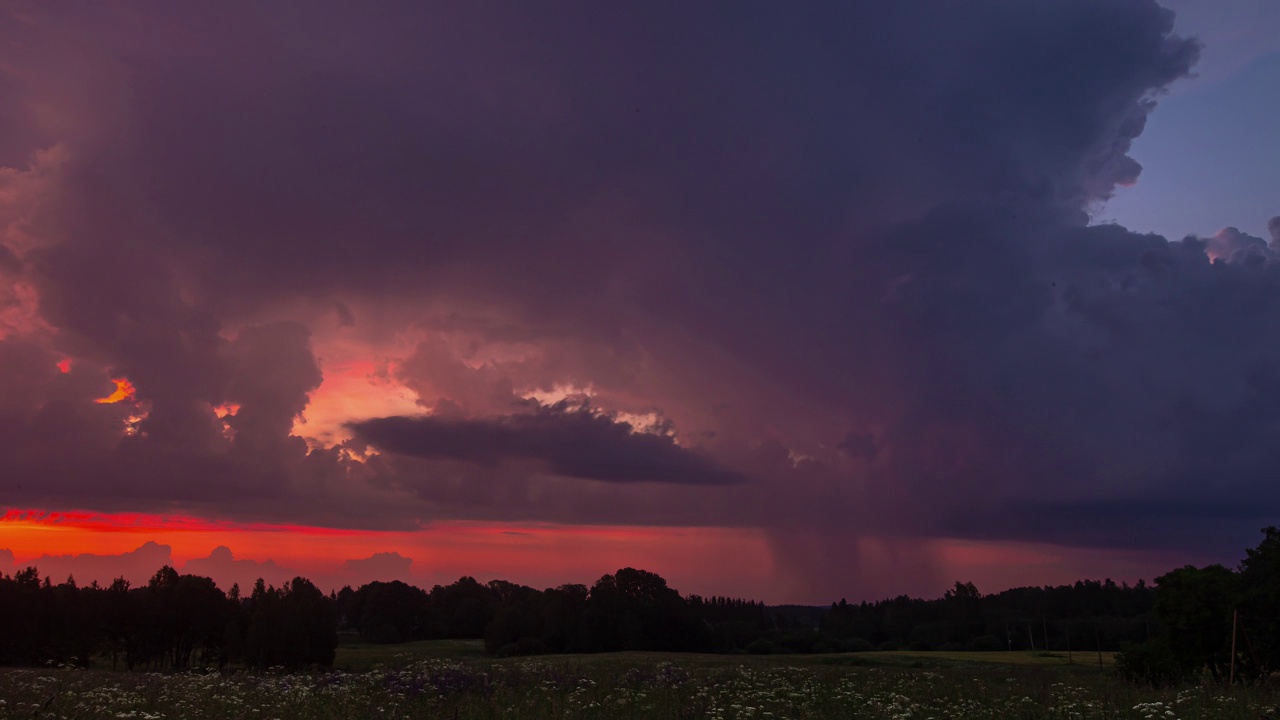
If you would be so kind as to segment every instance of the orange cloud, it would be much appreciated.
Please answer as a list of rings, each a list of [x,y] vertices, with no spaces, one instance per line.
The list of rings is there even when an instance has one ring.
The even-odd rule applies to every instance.
[[[214,407],[214,412],[219,419],[225,419],[236,415],[240,409],[240,405],[236,403],[225,403]]]
[[[110,395],[94,400],[100,404],[110,404],[120,402],[135,397],[136,390],[129,380],[125,378],[112,378],[117,388]]]

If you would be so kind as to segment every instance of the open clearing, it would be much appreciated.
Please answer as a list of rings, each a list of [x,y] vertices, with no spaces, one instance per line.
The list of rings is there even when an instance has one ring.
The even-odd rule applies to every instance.
[[[1252,720],[1271,715],[1279,699],[1274,689],[1200,686],[1165,691],[1128,686],[1097,666],[1097,655],[1077,655],[1075,665],[1056,653],[869,653],[834,655],[736,656],[635,653],[496,659],[483,657],[478,642],[448,641],[389,646],[354,644],[340,646],[337,665],[352,669],[302,674],[200,673],[172,674],[63,670],[0,669],[0,718],[245,718],[278,720],[345,718],[699,718],[730,720],[753,718],[983,719],[1010,718],[1036,719],[1137,718]]]
[[[931,669],[999,665],[1038,666],[1077,666],[1070,669],[1097,670],[1099,654],[1095,652],[1073,653],[1050,651],[978,652],[899,651],[875,651],[856,653],[754,656],[750,655],[727,656],[722,654],[621,652],[590,655],[544,656],[545,659],[559,658],[572,662],[676,661],[688,665],[722,665],[728,662],[744,664],[832,665],[902,667]],[[345,640],[338,646],[334,668],[361,673],[385,665],[402,666],[415,661],[434,659],[482,659],[486,656],[480,640],[432,640],[389,645]],[[1102,652],[1101,657],[1104,667],[1114,667],[1114,652]]]

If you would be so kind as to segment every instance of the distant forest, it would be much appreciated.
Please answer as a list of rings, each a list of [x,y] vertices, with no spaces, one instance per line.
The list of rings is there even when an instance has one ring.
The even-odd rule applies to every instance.
[[[398,581],[371,583],[326,594],[301,577],[276,588],[259,581],[247,595],[236,585],[226,594],[210,579],[161,567],[145,586],[135,588],[122,578],[107,586],[78,586],[72,577],[57,585],[32,567],[0,580],[0,663],[12,665],[60,664],[154,670],[228,666],[302,668],[332,666],[340,633],[378,644],[448,638],[483,639],[486,650],[496,656],[636,650],[730,653],[822,653],[904,649],[961,651],[1032,650],[1078,653],[1124,650],[1118,665],[1133,680],[1155,684],[1176,682],[1198,672],[1240,679],[1259,677],[1280,665],[1280,530],[1267,527],[1262,545],[1249,551],[1240,569],[1184,567],[1159,577],[1154,586],[1091,581],[1053,587],[1023,587],[984,596],[972,583],[958,583],[941,598],[926,600],[903,596],[872,603],[834,602],[830,607],[774,606],[739,598],[682,596],[655,573],[625,567],[591,585],[567,585],[541,590],[499,580],[483,584],[469,577],[426,591]]]

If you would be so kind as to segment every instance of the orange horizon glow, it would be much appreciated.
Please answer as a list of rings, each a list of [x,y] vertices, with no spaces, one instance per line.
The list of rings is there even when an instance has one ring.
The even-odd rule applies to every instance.
[[[9,510],[0,515],[0,548],[11,551],[17,568],[48,558],[47,564],[67,563],[68,556],[93,555],[110,557],[133,553],[149,541],[163,546],[172,566],[181,571],[186,562],[207,558],[220,545],[231,549],[237,560],[273,561],[281,567],[331,586],[361,580],[346,573],[345,561],[364,560],[381,553],[394,552],[413,560],[411,575],[400,579],[422,587],[449,583],[465,575],[482,580],[502,579],[538,587],[552,587],[566,583],[592,583],[601,576],[627,566],[653,570],[684,592],[745,594],[774,583],[768,543],[759,531],[746,529],[573,525],[460,521],[433,524],[416,530],[351,530],[285,524],[243,523],[178,516],[78,511]],[[77,570],[76,579],[83,583],[95,578]],[[139,568],[139,582],[157,568]],[[16,568],[0,568],[0,572],[13,572]]]
[[[207,559],[219,545],[230,548],[238,562],[274,562],[278,571],[301,574],[330,589],[371,579],[354,575],[344,563],[393,552],[413,561],[409,573],[399,579],[421,587],[449,583],[466,574],[482,581],[501,579],[541,588],[568,583],[590,583],[625,566],[655,571],[681,592],[749,597],[771,603],[836,601],[789,580],[790,559],[778,553],[763,530],[748,528],[625,526],[466,521],[436,523],[414,530],[361,530],[278,523],[241,522],[155,514],[13,509],[0,513],[0,549],[12,552],[14,567],[0,567],[0,572],[13,572],[26,564],[64,566],[79,555],[96,555],[104,565],[153,541],[162,548],[151,548],[145,557],[163,556],[180,572],[189,561]],[[1035,543],[939,539],[927,542],[932,556],[946,569],[933,578],[902,578],[901,558],[893,558],[894,538],[871,540],[869,552],[860,552],[860,585],[888,597],[904,590],[916,597],[938,596],[956,580],[972,581],[984,592],[997,592],[1007,587],[1050,585],[1104,577],[1133,582],[1172,565],[1173,560],[1142,553],[1121,554],[1109,549],[1072,548]],[[88,583],[93,572],[76,570],[76,579]],[[143,579],[158,568],[137,568]],[[225,578],[213,578],[226,590]]]
[[[116,386],[116,390],[109,395],[95,400],[96,403],[103,404],[114,404],[134,397],[136,393],[136,389],[128,379],[124,378],[113,378],[112,381]]]

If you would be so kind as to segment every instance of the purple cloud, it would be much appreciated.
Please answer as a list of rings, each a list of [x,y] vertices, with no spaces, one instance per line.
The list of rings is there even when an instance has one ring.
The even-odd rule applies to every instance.
[[[587,408],[556,406],[527,413],[480,419],[439,418],[434,416],[377,418],[356,423],[352,427],[358,438],[384,451],[421,458],[449,460],[492,466],[507,462],[532,461],[543,463],[550,474],[609,482],[659,482],[683,484],[736,484],[750,481],[745,475],[718,466],[715,462],[677,444],[671,436],[638,432],[628,423],[590,412]]]
[[[166,565],[173,565],[170,546],[149,541],[134,550],[118,554],[101,554],[89,553],[54,555],[46,554],[34,559],[15,564],[14,571],[31,566],[37,567],[41,577],[48,577],[53,583],[60,583],[73,576],[79,585],[87,585],[95,581],[106,586],[117,578],[123,578],[135,586],[145,584],[157,570]]]
[[[257,580],[262,579],[269,585],[278,587],[300,574],[295,570],[278,565],[275,561],[269,559],[262,561],[247,559],[236,559],[231,549],[225,546],[220,546],[213,549],[207,557],[190,559],[182,566],[181,573],[213,578],[224,591],[230,592],[233,585],[238,585],[243,594],[248,595]]]
[[[1191,72],[1200,44],[1172,34],[1173,16],[1152,0],[1054,0],[1047,6],[989,0],[960,4],[914,1],[796,7],[562,4],[529,13],[514,5],[289,6],[228,3],[202,8],[157,3],[68,14],[51,5],[2,27],[29,40],[6,54],[0,97],[0,228],[0,326],[0,495],[15,506],[176,511],[239,519],[405,529],[442,518],[759,527],[781,548],[817,548],[806,573],[841,564],[842,537],[991,538],[1113,547],[1243,547],[1280,500],[1264,479],[1274,457],[1279,270],[1265,241],[1235,232],[1175,241],[1088,223],[1090,212],[1141,171],[1128,154],[1165,88]],[[366,397],[331,389],[354,359],[379,367],[378,379],[412,395],[431,416],[361,414]],[[351,440],[319,441],[293,432],[324,392],[350,413]],[[121,376],[138,388],[131,403],[96,404]],[[563,399],[587,400],[598,414],[556,410]],[[662,425],[662,433],[638,432],[639,417]]]
[[[410,581],[413,560],[396,552],[391,551],[375,553],[367,558],[345,560],[338,574],[357,585],[375,581],[389,581],[393,580]]]

